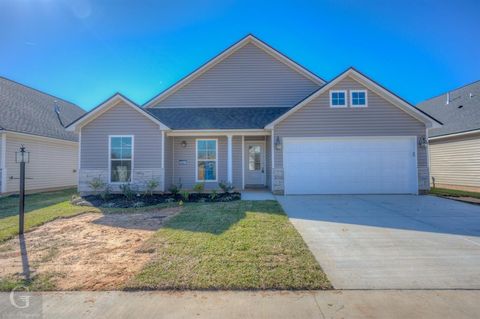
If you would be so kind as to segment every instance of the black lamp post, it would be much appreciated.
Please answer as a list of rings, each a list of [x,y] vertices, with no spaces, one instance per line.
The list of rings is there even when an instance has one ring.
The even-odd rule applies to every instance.
[[[19,234],[24,234],[24,218],[25,196],[25,164],[29,162],[29,152],[25,151],[25,146],[21,144],[20,151],[15,153],[16,157],[15,156],[16,162],[20,164],[20,178],[19,183],[20,187],[19,194]]]

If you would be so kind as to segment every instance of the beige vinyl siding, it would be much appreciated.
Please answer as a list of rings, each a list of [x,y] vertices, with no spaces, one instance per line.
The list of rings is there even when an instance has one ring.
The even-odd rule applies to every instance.
[[[26,164],[26,191],[43,190],[70,187],[74,187],[77,183],[78,151],[78,144],[74,142],[70,142],[52,139],[44,139],[36,137],[19,136],[7,133],[6,146],[6,177],[7,193],[16,193],[19,189],[19,164],[15,162],[15,154],[23,144],[30,153],[30,162]]]
[[[161,168],[161,132],[158,125],[128,105],[121,103],[110,109],[83,127],[81,131],[82,138],[81,153],[81,169],[108,169],[109,135],[134,135],[134,168]]]
[[[464,137],[455,137],[438,140],[430,140],[430,165],[431,175],[435,180],[435,185],[450,185],[457,186],[480,187],[480,134]]]
[[[425,124],[414,118],[375,93],[367,89],[368,101],[368,108],[330,108],[329,91],[325,92],[305,106],[276,125],[274,129],[275,136],[284,137],[313,137],[360,136],[426,136],[426,128]],[[425,147],[417,147],[417,160],[420,189],[428,189],[428,170],[427,151]],[[366,89],[363,85],[348,76],[332,88],[332,90],[347,90],[347,97],[349,101],[349,90],[356,89]],[[283,168],[283,151],[275,151],[275,169]]]
[[[293,106],[320,86],[256,46],[252,44],[247,44],[231,55],[208,70],[153,107],[221,107],[266,106]]]

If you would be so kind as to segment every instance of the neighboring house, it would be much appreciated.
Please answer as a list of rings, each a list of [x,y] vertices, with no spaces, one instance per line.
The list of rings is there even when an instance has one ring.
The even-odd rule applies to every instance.
[[[352,68],[344,72],[328,83],[314,74],[256,38],[249,35],[141,107],[120,94],[116,94],[70,125],[67,130],[79,133],[81,139],[79,190],[84,193],[89,192],[88,181],[98,177],[109,183],[114,191],[118,191],[118,185],[130,182],[141,188],[150,178],[159,181],[158,191],[166,190],[174,184],[191,190],[196,183],[204,183],[207,189],[217,188],[220,181],[230,182],[239,190],[251,187],[266,187],[278,194],[415,193],[429,189],[429,177],[425,137],[427,128],[440,126],[436,121]]]
[[[26,166],[26,191],[31,192],[58,189],[77,185],[78,141],[77,134],[65,131],[65,126],[85,113],[81,108],[71,103],[44,93],[7,79],[0,77],[0,194],[14,193],[19,191],[19,164],[15,162],[15,154],[23,144],[30,153],[30,161]]]
[[[440,128],[434,128],[429,131],[430,157],[430,166],[432,181],[436,187],[440,187],[464,190],[480,191],[480,80],[418,104],[418,108],[438,119],[445,124]]]

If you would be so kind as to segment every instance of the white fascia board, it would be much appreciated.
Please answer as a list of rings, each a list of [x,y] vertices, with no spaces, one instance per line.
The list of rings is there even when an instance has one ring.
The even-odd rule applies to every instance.
[[[418,120],[426,124],[427,128],[437,128],[442,126],[401,99],[364,76],[353,69],[349,69],[302,101],[290,110],[266,126],[264,127],[267,129],[272,129],[277,124],[327,91],[344,79],[349,76],[372,91],[381,96],[397,107]]]
[[[28,138],[40,141],[46,141],[56,143],[73,145],[77,145],[78,143],[77,141],[73,141],[55,138],[38,135],[31,134],[19,132],[4,130],[6,131],[2,131],[5,136],[12,136]]]
[[[67,127],[65,130],[75,132],[79,128],[87,124],[102,114],[115,106],[120,102],[123,102],[131,107],[138,112],[154,122],[160,126],[160,130],[169,130],[169,128],[147,112],[142,109],[141,108],[119,94],[116,94],[100,105],[95,108],[86,115]]]
[[[455,137],[459,137],[472,135],[480,133],[480,129],[476,129],[478,130],[473,130],[465,132],[454,133],[440,136],[433,137],[429,137],[429,140],[437,140],[449,138]]]

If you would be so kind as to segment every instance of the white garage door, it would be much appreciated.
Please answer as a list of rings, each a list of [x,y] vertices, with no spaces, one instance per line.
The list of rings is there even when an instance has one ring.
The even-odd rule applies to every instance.
[[[417,193],[416,139],[412,137],[388,137],[360,138],[353,137],[349,138],[284,138],[284,172],[285,194],[386,194]]]

